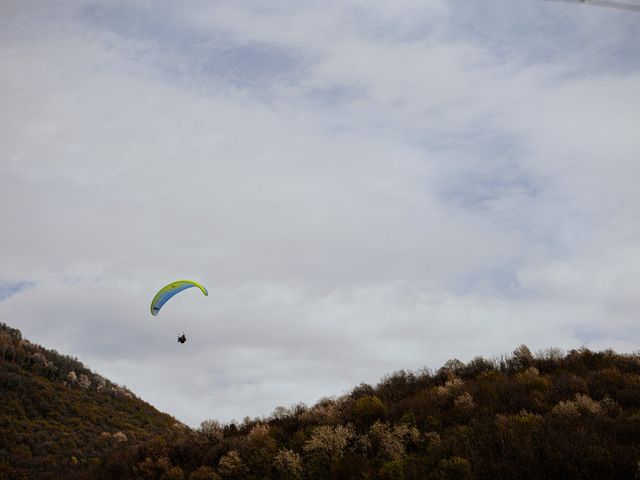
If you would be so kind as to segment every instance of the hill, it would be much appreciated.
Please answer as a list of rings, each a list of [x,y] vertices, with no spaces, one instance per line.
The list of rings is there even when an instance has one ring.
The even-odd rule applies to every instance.
[[[119,445],[135,446],[159,434],[165,435],[175,428],[176,420],[166,414],[161,413],[126,389],[92,372],[76,359],[34,344],[23,338],[20,331],[0,323],[0,479],[80,478]]]
[[[543,479],[636,479],[640,471],[640,355],[581,349],[563,353],[555,348],[533,355],[525,345],[517,348],[511,356],[492,359],[476,358],[467,363],[452,359],[437,371],[399,372],[384,377],[376,386],[361,384],[343,396],[323,399],[312,406],[277,407],[268,418],[247,418],[239,423],[222,424],[215,420],[204,421],[196,431],[183,426],[134,396],[131,392],[92,373],[77,360],[29,343],[14,328],[0,327],[0,478],[16,478],[197,480],[320,479],[436,480]]]
[[[621,355],[611,351],[572,350],[566,355],[553,348],[535,355],[522,345],[509,357],[490,360],[479,357],[467,363],[453,360],[437,371],[399,372],[384,378],[377,386],[362,384],[343,397],[323,399],[311,408],[301,404],[288,408],[278,407],[269,418],[245,419],[242,423],[222,425],[214,420],[204,421],[198,432],[188,432],[172,441],[155,442],[144,449],[122,448],[123,455],[112,457],[118,468],[109,470],[110,459],[101,466],[123,478],[211,480],[304,479],[458,480],[571,479],[636,479],[640,470],[640,355]]]

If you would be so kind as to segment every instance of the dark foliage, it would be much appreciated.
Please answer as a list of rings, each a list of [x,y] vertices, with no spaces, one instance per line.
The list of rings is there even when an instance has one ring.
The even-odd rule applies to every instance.
[[[177,421],[168,415],[159,412],[124,388],[94,374],[76,359],[48,350],[24,340],[19,331],[0,323],[0,479],[44,479],[91,478],[90,472],[108,458],[111,452],[144,443],[154,435],[166,434]],[[122,471],[127,472],[130,464],[124,461]],[[115,468],[115,462],[110,461],[107,468]]]
[[[464,479],[635,479],[639,472],[640,450],[640,356],[617,354],[611,351],[593,352],[586,349],[574,350],[565,355],[554,349],[534,355],[522,345],[509,357],[491,360],[478,357],[468,363],[452,360],[435,373],[427,370],[415,373],[403,371],[387,376],[376,386],[361,384],[344,397],[320,400],[313,408],[298,404],[290,409],[278,407],[270,418],[246,420],[241,424],[222,425],[214,421],[205,421],[200,429],[166,444],[165,451],[133,457],[123,478],[176,478],[269,479],[403,479],[407,480]],[[154,470],[142,470],[144,465],[160,465]]]
[[[636,479],[640,471],[640,355],[622,355],[611,351],[572,350],[566,355],[554,348],[534,355],[523,345],[509,357],[489,360],[478,357],[466,364],[453,359],[438,371],[400,372],[384,377],[377,386],[362,384],[343,397],[322,400],[312,407],[299,404],[290,408],[278,407],[270,417],[223,425],[214,420],[204,421],[199,429],[175,428],[171,420],[135,398],[121,395],[111,383],[110,393],[68,384],[69,371],[85,372],[77,361],[60,356],[59,369],[49,372],[31,359],[34,353],[22,345],[23,352],[18,352],[19,332],[10,334],[14,350],[8,357],[3,349],[1,427],[8,439],[0,448],[0,478],[49,478],[239,480],[277,479],[294,480],[339,479],[435,480],[462,479]],[[124,431],[130,440],[106,445],[95,441],[102,431]]]

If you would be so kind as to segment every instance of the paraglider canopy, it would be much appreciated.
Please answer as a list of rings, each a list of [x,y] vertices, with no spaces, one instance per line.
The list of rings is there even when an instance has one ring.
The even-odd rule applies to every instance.
[[[164,287],[156,294],[151,303],[150,309],[152,315],[156,316],[165,303],[178,293],[189,288],[196,287],[200,289],[205,296],[208,296],[208,292],[206,288],[198,283],[190,280],[180,280],[171,283]]]

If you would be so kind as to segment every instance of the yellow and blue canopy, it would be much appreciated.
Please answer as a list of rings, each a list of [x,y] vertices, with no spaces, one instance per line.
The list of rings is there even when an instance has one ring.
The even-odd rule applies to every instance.
[[[208,292],[206,288],[199,283],[189,280],[179,280],[174,282],[173,282],[164,287],[156,294],[151,303],[150,309],[152,315],[156,316],[165,303],[178,293],[189,288],[196,287],[200,289],[206,297],[208,296]]]

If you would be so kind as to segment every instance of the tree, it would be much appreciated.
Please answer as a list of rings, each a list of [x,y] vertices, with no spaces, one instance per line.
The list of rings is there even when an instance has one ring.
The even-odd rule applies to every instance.
[[[166,471],[164,473],[160,478],[160,480],[184,480],[184,473],[181,467],[177,466],[172,466],[174,467],[171,467]]]
[[[448,459],[441,460],[435,470],[431,474],[429,478],[431,480],[470,480],[473,478],[469,462],[463,458],[454,456]]]
[[[334,427],[323,425],[314,428],[311,436],[304,445],[304,450],[307,454],[309,472],[311,477],[319,479],[332,478],[332,473],[337,467],[339,461],[344,454],[349,441],[356,435],[351,425],[344,426],[340,425]]]
[[[221,477],[210,467],[206,466],[202,466],[195,470],[188,476],[188,480],[221,480]]]
[[[527,368],[533,365],[534,357],[530,350],[525,344],[521,345],[513,351],[512,357],[508,363],[511,368],[515,370],[522,370]]]
[[[226,480],[235,480],[243,478],[247,473],[247,469],[237,450],[231,450],[221,458],[218,464],[218,471],[221,477]]]
[[[219,421],[212,419],[201,421],[201,423],[198,432],[204,436],[208,440],[212,442],[216,442],[220,441],[224,437],[224,433],[223,428]]]
[[[376,421],[385,419],[387,415],[387,409],[382,401],[376,396],[367,395],[356,400],[353,404],[351,411],[356,426],[360,430],[365,430]]]
[[[403,462],[399,460],[393,460],[395,461],[390,461],[383,464],[379,471],[379,476],[380,480],[404,480]]]
[[[274,459],[274,466],[279,475],[282,480],[299,480],[302,478],[303,468],[302,459],[300,455],[294,451],[282,448],[277,454]]]
[[[277,445],[274,439],[270,435],[270,428],[267,424],[258,423],[251,429],[246,438],[246,445],[243,449],[243,455],[246,460],[249,471],[261,477],[270,477],[273,464],[273,459],[277,451]]]

